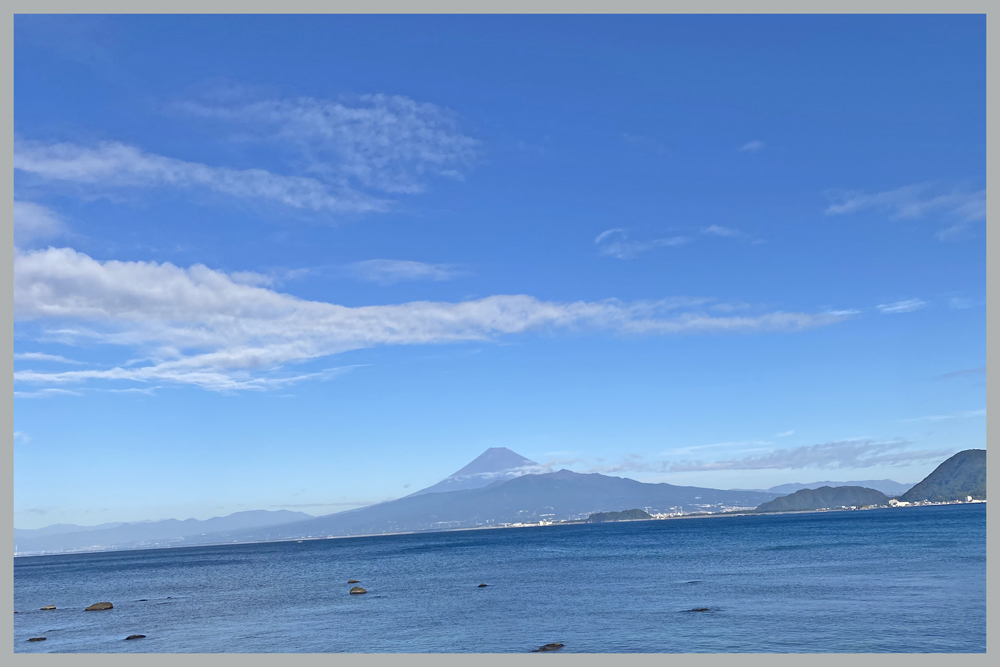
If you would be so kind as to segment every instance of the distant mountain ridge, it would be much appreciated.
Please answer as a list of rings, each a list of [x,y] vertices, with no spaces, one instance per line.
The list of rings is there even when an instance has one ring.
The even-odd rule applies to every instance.
[[[955,500],[965,500],[967,496],[980,500],[986,500],[986,449],[971,449],[959,452],[943,462],[923,480],[901,496],[899,500],[909,502],[929,501],[934,502],[947,502]]]
[[[31,539],[44,536],[107,529],[123,525],[127,522],[110,522],[108,523],[91,526],[85,526],[73,524],[56,524],[36,529],[14,529],[14,539]]]
[[[592,513],[647,507],[656,511],[716,511],[724,507],[753,508],[776,495],[757,491],[732,491],[665,484],[648,484],[625,478],[563,471],[544,473],[536,463],[505,448],[490,448],[474,461],[441,482],[407,497],[315,518],[302,513],[262,513],[251,522],[234,522],[233,517],[253,517],[256,513],[244,513],[203,521],[165,521],[127,524],[106,528],[18,539],[19,553],[73,551],[115,548],[142,548],[370,534],[522,523],[536,523],[540,520],[584,519]]]
[[[414,495],[362,508],[295,523],[256,530],[233,532],[209,537],[219,541],[250,541],[372,534],[494,525],[505,523],[529,523],[543,520],[584,519],[592,513],[627,510],[639,507],[664,512],[679,508],[687,512],[718,510],[720,506],[752,508],[774,498],[774,494],[758,492],[738,492],[706,488],[644,483],[625,478],[560,470],[552,473],[522,475],[510,480],[500,480],[482,488]]]
[[[203,521],[191,519],[108,524],[86,527],[62,523],[35,530],[15,530],[17,553],[51,553],[111,549],[146,548],[358,535],[532,523],[561,520],[583,520],[602,513],[617,513],[644,508],[641,513],[708,512],[740,508],[780,511],[888,504],[887,495],[876,489],[856,486],[824,486],[817,489],[804,488],[783,496],[770,491],[732,490],[645,483],[626,478],[568,471],[542,472],[538,464],[506,448],[490,448],[462,469],[434,485],[403,498],[319,517],[287,510],[242,512]],[[964,499],[965,495],[985,498],[985,450],[968,450],[951,457],[905,495],[920,493],[929,498]]]
[[[286,523],[313,518],[310,514],[285,510],[270,511],[264,510],[252,510],[204,520],[189,519],[182,521],[175,519],[104,525],[111,527],[96,526],[76,531],[51,531],[55,526],[34,530],[15,530],[15,547],[19,553],[72,551],[101,547],[135,547],[143,544],[162,545],[196,535],[220,533],[224,531],[241,530]],[[55,524],[61,528],[73,525],[69,524]]]
[[[888,496],[897,496],[901,495],[911,488],[913,484],[905,484],[886,479],[881,480],[871,480],[849,481],[844,482],[826,481],[806,483],[792,483],[779,485],[767,489],[768,492],[780,494],[790,494],[803,489],[817,489],[825,486],[830,487],[840,487],[853,486],[874,489],[879,491]]]
[[[874,489],[854,486],[836,487],[825,486],[818,489],[802,489],[789,495],[780,497],[764,503],[757,507],[757,511],[768,512],[825,509],[859,506],[879,506],[888,504],[889,498],[884,494]]]

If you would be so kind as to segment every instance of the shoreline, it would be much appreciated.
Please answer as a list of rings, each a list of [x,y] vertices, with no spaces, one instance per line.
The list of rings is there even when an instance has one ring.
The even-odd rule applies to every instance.
[[[371,533],[355,535],[340,535],[317,537],[303,537],[233,542],[220,542],[171,546],[129,547],[72,551],[51,553],[13,554],[14,559],[146,551],[156,551],[170,549],[184,549],[261,544],[298,543],[339,539],[372,538],[419,534],[434,534],[486,530],[532,528],[547,528],[574,525],[589,525],[586,519],[539,524],[476,526],[453,528]],[[777,512],[736,511],[728,512],[696,513],[659,518],[601,522],[607,524],[718,518],[727,517],[750,517],[792,514],[796,515],[838,512],[860,512],[881,509],[903,509],[973,504],[986,504],[987,500],[976,500],[971,502],[965,501],[908,505],[900,507],[881,506],[864,509],[837,508],[781,511]]]

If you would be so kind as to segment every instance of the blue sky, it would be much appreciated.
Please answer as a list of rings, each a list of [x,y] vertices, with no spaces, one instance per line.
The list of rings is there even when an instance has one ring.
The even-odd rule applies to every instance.
[[[955,450],[985,447],[985,18],[976,16],[448,17],[18,16],[15,21],[15,386],[14,485],[16,526],[214,516],[240,510],[293,508],[319,515],[411,493],[448,475],[491,446],[506,446],[548,467],[722,488],[761,488],[792,481],[889,478],[914,483]]]

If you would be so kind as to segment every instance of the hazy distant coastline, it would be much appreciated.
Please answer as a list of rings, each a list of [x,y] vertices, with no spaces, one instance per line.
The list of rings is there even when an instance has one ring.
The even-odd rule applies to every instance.
[[[570,472],[539,473],[535,463],[505,448],[491,448],[470,464],[434,486],[396,500],[319,517],[297,512],[244,512],[200,522],[194,520],[125,524],[66,533],[63,526],[56,532],[33,538],[16,531],[15,556],[45,555],[232,544],[248,544],[495,528],[581,524],[597,514],[631,512],[654,519],[755,515],[789,511],[833,511],[985,499],[985,450],[965,450],[945,460],[924,480],[899,497],[890,498],[876,489],[854,486],[803,488],[786,495],[755,491],[735,491],[643,483],[625,478]]]
[[[286,538],[267,540],[236,542],[215,542],[200,544],[185,544],[150,547],[127,547],[114,549],[69,551],[54,553],[43,553],[15,554],[14,558],[29,558],[129,551],[150,551],[164,549],[178,549],[288,543],[299,543],[331,540],[373,538],[405,535],[447,533],[489,530],[500,530],[532,528],[546,528],[577,525],[596,525],[585,520],[568,520],[553,522],[435,529],[318,537]],[[887,507],[875,507],[862,510],[844,507],[801,510],[790,510],[763,512],[753,510],[724,512],[696,513],[647,519],[634,519],[627,522],[686,520],[774,516],[784,514],[804,515],[843,512],[869,511],[877,509],[887,510]],[[965,500],[902,505],[892,507],[892,511],[949,505],[966,504]],[[985,500],[967,501],[972,504],[986,504]]]

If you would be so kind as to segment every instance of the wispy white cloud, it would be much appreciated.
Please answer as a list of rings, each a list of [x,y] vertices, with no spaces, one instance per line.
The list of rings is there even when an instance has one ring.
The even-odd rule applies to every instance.
[[[69,359],[60,355],[55,355],[43,353],[31,352],[26,353],[14,353],[13,358],[16,360],[37,361],[61,363],[78,365],[83,362]]]
[[[35,240],[51,239],[65,234],[68,228],[60,215],[48,208],[33,202],[15,200],[13,204],[14,243],[19,246]]]
[[[166,187],[181,188],[199,188],[243,199],[257,199],[281,204],[297,209],[335,213],[385,211],[389,203],[354,191],[347,187],[334,187],[310,177],[278,175],[262,169],[235,169],[185,161],[144,152],[135,147],[116,142],[102,142],[91,148],[69,143],[47,143],[31,141],[15,141],[14,169],[48,182],[64,182],[106,191],[128,188]]]
[[[100,391],[111,393],[137,393],[151,396],[155,395],[156,390],[163,388],[159,386],[155,386],[153,387],[131,387],[123,389],[101,389]]]
[[[702,228],[702,233],[712,235],[724,237],[741,237],[746,235],[745,233],[737,229],[716,225],[712,225],[703,229]]]
[[[295,151],[312,172],[390,193],[411,193],[424,191],[427,177],[462,178],[461,170],[474,162],[480,142],[460,132],[455,113],[439,106],[398,95],[373,94],[337,101],[306,97],[249,101],[218,105],[189,102],[177,106],[180,111],[196,116],[222,120],[243,131],[243,137],[269,141]]]
[[[829,469],[846,468],[865,468],[879,465],[898,466],[935,459],[950,454],[952,450],[907,450],[909,443],[903,440],[884,441],[862,440],[842,441],[775,450],[765,454],[709,462],[697,461],[676,462],[669,467],[670,472],[741,470],[777,470],[811,468]]]
[[[62,183],[102,196],[137,188],[201,189],[238,198],[272,202],[300,210],[333,214],[382,212],[393,206],[383,195],[424,192],[431,177],[462,180],[463,169],[474,163],[480,142],[460,132],[455,115],[447,109],[401,96],[365,95],[348,102],[305,98],[216,103],[187,102],[175,108],[187,114],[221,121],[230,135],[271,142],[279,151],[291,152],[300,174],[282,175],[262,169],[234,169],[148,153],[129,145],[109,140],[92,146],[19,140],[15,142],[14,169],[42,184]]]
[[[940,188],[931,183],[922,183],[901,187],[894,190],[871,194],[860,191],[852,191],[828,194],[833,201],[826,210],[827,215],[853,214],[866,210],[875,210],[885,213],[890,220],[919,219],[934,213],[940,214],[955,221],[952,225],[936,234],[942,241],[957,235],[966,228],[968,223],[986,219],[986,190],[941,192]]]
[[[452,481],[481,480],[493,480],[518,477],[530,474],[539,474],[553,471],[551,462],[546,463],[521,466],[514,468],[510,468],[500,471],[478,472],[459,475],[452,475],[445,479]]]
[[[950,379],[952,378],[970,375],[978,375],[985,374],[986,370],[985,366],[980,367],[955,371],[937,376],[937,379]]]
[[[949,414],[924,416],[916,418],[905,419],[899,421],[908,422],[916,422],[927,421],[934,422],[958,419],[962,419],[982,417],[986,417],[986,409],[974,410],[961,411]]]
[[[590,465],[585,471],[589,473],[612,474],[624,473],[628,472],[635,473],[662,473],[667,472],[669,462],[665,461],[647,460],[646,455],[639,453],[627,453],[621,459],[619,463],[613,464],[604,464]]]
[[[416,261],[380,259],[372,259],[353,263],[346,266],[347,273],[355,278],[387,285],[404,281],[417,281],[422,280],[441,281],[450,280],[461,274],[453,265],[443,264],[432,264]]]
[[[972,308],[978,305],[983,305],[983,302],[979,300],[968,298],[958,297],[949,298],[949,307],[954,310],[963,310]]]
[[[14,391],[12,395],[16,398],[41,398],[59,395],[81,396],[80,392],[57,388],[44,388],[36,391]]]
[[[765,144],[763,141],[757,140],[752,140],[741,146],[738,150],[745,152],[756,152],[764,148]]]
[[[274,276],[264,274],[252,271],[238,271],[229,274],[230,279],[236,283],[255,286],[268,286],[274,284],[275,280]]]
[[[629,239],[627,231],[621,228],[613,228],[603,232],[595,238],[595,242],[601,254],[621,259],[631,259],[643,252],[656,248],[682,245],[690,241],[688,237],[679,236],[642,241],[633,241]]]
[[[624,303],[616,300],[560,303],[540,301],[528,295],[499,295],[455,303],[418,301],[396,305],[352,307],[305,300],[264,287],[237,282],[226,274],[198,264],[186,269],[168,263],[100,261],[68,248],[16,253],[14,261],[14,316],[17,323],[35,321],[43,336],[68,344],[89,341],[135,348],[146,361],[114,368],[53,373],[29,370],[15,372],[15,382],[58,384],[102,380],[185,383],[218,390],[267,389],[344,370],[335,368],[318,374],[280,375],[285,365],[378,345],[409,345],[491,340],[501,336],[540,330],[586,329],[645,335],[735,332],[788,332],[832,324],[845,318],[824,313],[774,312],[736,317],[716,317],[696,310],[706,299],[675,298],[652,302]]]
[[[775,443],[771,441],[753,440],[748,440],[744,441],[726,441],[681,447],[674,447],[662,453],[663,456],[675,456],[687,454],[697,451],[720,449],[737,449],[743,452],[768,451]]]
[[[887,304],[882,304],[876,305],[879,311],[884,314],[893,314],[913,312],[927,306],[926,302],[920,299],[911,299]]]
[[[710,306],[711,309],[718,312],[727,312],[725,313],[740,311],[745,311],[751,309],[753,305],[743,302],[733,302],[729,303],[715,303]]]
[[[795,430],[790,430],[776,434],[776,437],[787,437],[793,435],[795,432]]]
[[[13,431],[13,437],[15,441],[20,440],[23,444],[28,442],[32,439],[27,433],[19,431]]]
[[[836,469],[866,468],[879,465],[898,466],[935,459],[951,454],[951,450],[909,450],[909,443],[903,440],[877,441],[866,439],[849,440],[794,448],[774,449],[774,442],[757,440],[747,441],[730,441],[676,448],[654,455],[633,452],[622,455],[614,464],[597,456],[594,463],[584,458],[556,458],[531,468],[528,472],[549,472],[562,467],[571,467],[580,472],[605,474],[711,472],[737,470],[786,470],[807,468]],[[699,451],[720,449],[741,451],[743,457],[713,461],[667,460]],[[781,438],[794,434],[794,429],[775,436]]]

